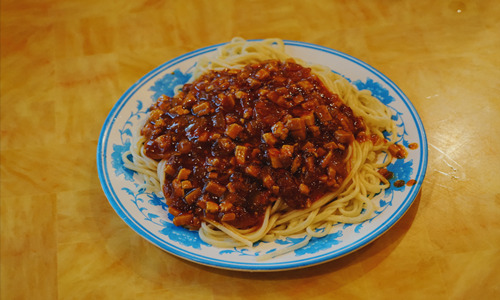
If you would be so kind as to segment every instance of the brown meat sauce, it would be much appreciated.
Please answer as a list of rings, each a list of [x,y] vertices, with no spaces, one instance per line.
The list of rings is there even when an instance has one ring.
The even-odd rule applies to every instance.
[[[146,137],[145,152],[148,157],[157,160],[166,159],[164,193],[170,213],[174,215],[174,225],[198,229],[202,219],[228,223],[238,228],[248,228],[261,223],[267,207],[280,197],[293,209],[305,208],[324,194],[336,190],[349,173],[344,159],[348,148],[354,139],[366,140],[364,120],[354,116],[352,110],[341,101],[338,96],[328,91],[311,69],[303,67],[291,60],[284,62],[271,60],[249,65],[240,70],[211,71],[189,84],[184,85],[182,91],[175,97],[162,96],[150,109],[150,116],[141,133]]]

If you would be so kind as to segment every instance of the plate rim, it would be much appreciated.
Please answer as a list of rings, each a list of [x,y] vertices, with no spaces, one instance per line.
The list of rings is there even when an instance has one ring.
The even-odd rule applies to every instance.
[[[361,238],[352,243],[323,254],[307,258],[301,260],[252,264],[251,262],[239,262],[217,259],[190,252],[160,239],[145,228],[136,220],[127,214],[127,210],[120,206],[119,198],[112,187],[106,164],[107,144],[112,126],[119,116],[120,111],[130,100],[131,96],[152,78],[156,76],[163,71],[185,60],[214,51],[219,47],[228,43],[221,43],[197,49],[178,56],[165,62],[148,72],[128,88],[120,97],[109,112],[102,126],[97,146],[97,166],[99,178],[104,194],[115,211],[128,226],[143,238],[164,251],[186,260],[207,266],[238,271],[281,271],[308,267],[334,260],[349,254],[366,246],[384,234],[403,217],[415,200],[421,188],[427,170],[428,156],[428,147],[426,133],[420,117],[413,104],[400,88],[387,76],[362,60],[340,51],[323,46],[306,42],[290,40],[283,40],[286,46],[293,46],[311,49],[340,57],[361,66],[390,87],[402,101],[414,121],[419,138],[420,160],[416,174],[420,176],[415,178],[416,184],[410,187],[410,190],[400,206],[379,226],[375,228]],[[258,41],[263,39],[253,39],[247,41]]]

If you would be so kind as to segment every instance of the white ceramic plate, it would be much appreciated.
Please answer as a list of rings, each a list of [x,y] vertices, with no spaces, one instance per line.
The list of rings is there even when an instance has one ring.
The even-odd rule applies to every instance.
[[[172,96],[174,87],[189,80],[191,70],[199,56],[213,52],[219,45],[210,46],[185,54],[162,65],[153,70],[128,89],[115,105],[105,121],[99,140],[97,152],[97,164],[99,176],[103,189],[112,206],[127,225],[153,244],[170,253],[193,262],[220,268],[249,271],[270,271],[300,268],[321,263],[341,257],[366,245],[380,236],[399,220],[408,209],[417,195],[424,178],[427,162],[427,143],[424,129],[417,113],[410,101],[393,82],[374,68],[355,58],[335,50],[312,44],[294,41],[285,41],[287,53],[308,62],[326,65],[349,80],[360,89],[367,89],[394,111],[393,119],[397,122],[399,143],[407,146],[411,143],[419,144],[416,150],[410,150],[407,159],[395,161],[387,168],[396,175],[391,181],[416,179],[416,185],[397,188],[393,186],[382,194],[376,200],[380,207],[373,218],[360,224],[337,224],[328,235],[320,239],[313,238],[306,247],[266,261],[258,261],[255,257],[278,248],[290,246],[301,241],[303,237],[299,236],[270,243],[260,243],[253,248],[216,248],[201,241],[197,233],[173,225],[162,196],[146,192],[142,190],[136,191],[139,184],[133,172],[123,167],[121,156],[123,152],[129,149],[132,132],[146,116],[148,107],[162,94]]]

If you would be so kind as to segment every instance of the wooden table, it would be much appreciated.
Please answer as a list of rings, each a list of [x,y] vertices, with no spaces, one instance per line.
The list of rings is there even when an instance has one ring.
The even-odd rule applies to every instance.
[[[1,0],[1,299],[331,299],[336,298],[359,299],[491,299],[500,297],[500,180],[496,176],[500,169],[500,5],[494,1],[121,1]],[[422,118],[429,141],[429,165],[420,195],[405,216],[382,237],[363,249],[337,260],[302,270],[267,273],[248,273],[213,269],[182,260],[160,250],[132,231],[118,216],[109,204],[101,188],[96,169],[96,148],[102,124],[113,105],[129,86],[156,66],[186,52],[229,40],[235,36],[250,38],[276,37],[319,44],[345,52],[370,64],[392,79],[410,98]]]

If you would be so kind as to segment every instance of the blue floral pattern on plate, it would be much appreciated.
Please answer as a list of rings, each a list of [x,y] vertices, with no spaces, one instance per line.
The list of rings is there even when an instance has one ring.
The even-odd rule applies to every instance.
[[[133,172],[123,167],[122,154],[130,148],[132,133],[147,114],[149,106],[162,94],[173,96],[175,87],[186,83],[191,77],[191,70],[198,56],[215,50],[215,46],[204,48],[177,58],[155,69],[128,90],[114,107],[103,128],[99,142],[97,155],[99,175],[106,195],[117,212],[133,229],[160,248],[189,260],[217,267],[253,271],[289,269],[311,265],[339,257],[358,248],[375,239],[396,222],[413,201],[425,173],[427,158],[427,149],[424,131],[419,118],[410,102],[392,82],[373,68],[354,58],[334,50],[311,44],[291,41],[286,41],[287,47],[296,52],[298,58],[303,53],[309,52],[322,55],[321,62],[326,61],[324,57],[333,58],[343,63],[351,63],[358,71],[354,72],[350,69],[338,70],[332,69],[346,78],[359,89],[366,89],[392,109],[398,130],[398,142],[406,146],[414,142],[421,143],[420,153],[411,153],[407,159],[394,161],[387,168],[396,175],[390,181],[415,179],[418,183],[412,187],[392,187],[379,196],[378,203],[379,208],[373,218],[359,224],[337,224],[324,238],[312,238],[308,245],[284,256],[268,261],[260,262],[254,261],[258,256],[275,251],[280,248],[292,246],[304,240],[303,236],[290,237],[270,243],[260,242],[253,248],[240,248],[218,249],[203,242],[199,237],[197,232],[174,226],[163,197],[140,189]]]

